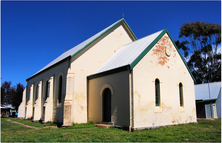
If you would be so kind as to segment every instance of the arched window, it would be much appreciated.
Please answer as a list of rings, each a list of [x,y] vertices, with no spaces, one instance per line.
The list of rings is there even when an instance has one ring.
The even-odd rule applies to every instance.
[[[35,102],[38,98],[39,92],[39,85],[37,85],[36,89],[36,93]]]
[[[31,88],[30,86],[29,91],[27,102],[28,101],[31,99]]]
[[[50,82],[48,80],[46,83],[46,93],[45,100],[49,97],[50,91]]]
[[[183,87],[182,83],[179,83],[179,89],[180,103],[180,107],[183,107]]]
[[[156,106],[160,106],[160,83],[159,79],[155,79],[155,100]]]
[[[62,95],[62,76],[60,76],[59,79],[59,85],[58,98],[59,103],[61,103]]]

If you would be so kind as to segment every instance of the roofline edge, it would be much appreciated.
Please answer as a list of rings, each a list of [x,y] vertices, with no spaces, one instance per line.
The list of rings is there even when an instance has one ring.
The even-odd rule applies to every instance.
[[[133,34],[132,35],[135,40],[137,40],[137,38],[133,32],[130,28],[128,24],[126,22],[124,18],[120,19],[122,20],[118,20],[120,21],[118,22],[111,27],[105,31],[99,36],[90,42],[81,49],[72,55],[71,58],[75,57],[75,56],[85,49],[87,47],[97,40],[104,35],[113,28],[117,25],[123,22],[126,24],[124,25],[123,23],[124,27],[125,25],[127,29],[128,28],[131,34],[129,35]]]
[[[88,76],[87,75],[87,80],[96,79],[94,78],[102,77],[108,75],[113,74],[124,71],[129,70],[130,70],[130,65],[127,65],[117,68],[106,71],[100,72],[101,73],[92,74]]]
[[[123,19],[122,22],[124,22],[125,26],[127,27],[130,32],[132,37],[133,37],[135,41],[138,40],[136,36],[132,30],[129,26],[124,18],[121,19]]]
[[[160,39],[165,33],[165,29],[166,30],[165,28],[155,39],[150,45],[149,44],[147,48],[145,48],[145,50],[133,61],[130,65],[130,69],[132,70],[138,63],[150,50]]]
[[[131,63],[130,67],[131,71],[143,57],[149,52],[152,48],[162,37],[165,33],[167,33],[172,42],[176,49],[182,59],[182,61],[183,61],[191,76],[195,83],[196,81],[186,62],[185,60],[179,51],[179,50],[174,41],[169,33],[167,29],[164,29],[156,38],[141,54]]]
[[[169,33],[167,29],[166,30],[166,31],[170,38],[176,49],[183,61],[189,72],[191,76],[194,81],[195,83],[196,81],[196,80],[189,68],[186,61],[185,60],[179,51],[178,47],[177,46]]]
[[[56,63],[41,71],[37,73],[26,79],[26,82],[32,78],[38,75],[43,72],[44,72],[49,69],[57,65],[58,64],[59,64],[67,60],[67,59],[71,59],[71,56],[69,56],[60,61]]]

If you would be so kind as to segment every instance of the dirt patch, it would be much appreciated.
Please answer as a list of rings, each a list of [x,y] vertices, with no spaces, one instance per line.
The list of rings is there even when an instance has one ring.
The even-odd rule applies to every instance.
[[[25,125],[25,124],[14,121],[12,121],[9,119],[5,120],[7,121],[18,124],[22,125],[29,128],[36,129],[40,129],[40,128],[27,125]]]
[[[7,121],[18,124],[22,125],[26,127],[38,130],[39,129],[43,129],[39,127],[35,127],[27,125],[24,124],[19,122],[13,121],[9,119],[5,120]],[[58,129],[58,127],[54,126],[45,126],[47,127],[43,127],[43,128],[47,128]]]
[[[58,129],[58,127],[56,126],[47,126],[42,128],[47,128]]]

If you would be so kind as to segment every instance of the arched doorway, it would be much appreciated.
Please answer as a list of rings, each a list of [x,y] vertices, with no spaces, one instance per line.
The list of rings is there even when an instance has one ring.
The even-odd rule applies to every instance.
[[[103,98],[102,96],[103,100],[103,122],[111,122],[111,92],[109,88],[106,88],[103,92]]]

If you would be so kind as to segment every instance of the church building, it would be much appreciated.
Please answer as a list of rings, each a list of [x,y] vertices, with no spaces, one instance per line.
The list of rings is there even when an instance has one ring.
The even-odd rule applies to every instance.
[[[34,121],[52,122],[61,123],[65,126],[69,126],[75,123],[84,123],[88,122],[112,124],[116,126],[127,127],[134,129],[152,128],[169,125],[197,122],[196,115],[194,85],[195,80],[185,61],[174,42],[167,29],[161,30],[138,40],[124,19],[121,19],[78,45],[64,53],[33,75],[27,79],[27,86],[23,93],[23,100],[19,107],[19,112],[18,117],[22,118],[31,119]]]

